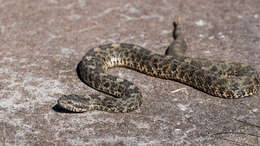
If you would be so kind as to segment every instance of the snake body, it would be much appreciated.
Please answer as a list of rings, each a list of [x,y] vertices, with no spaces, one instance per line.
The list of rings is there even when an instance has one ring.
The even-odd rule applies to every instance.
[[[250,66],[239,63],[229,63],[222,61],[198,58],[192,58],[183,55],[187,48],[186,44],[181,34],[179,25],[175,23],[175,27],[173,35],[174,40],[168,48],[165,55],[154,54],[150,51],[138,45],[122,43],[118,44],[109,44],[100,46],[89,50],[83,58],[79,65],[79,74],[83,81],[89,86],[108,94],[105,95],[99,95],[95,94],[84,97],[75,94],[67,95],[63,95],[58,101],[59,106],[67,110],[74,112],[82,112],[94,110],[101,110],[111,112],[127,112],[132,111],[140,107],[142,103],[142,95],[139,88],[137,87],[131,82],[127,80],[107,74],[106,72],[109,68],[116,67],[126,67],[151,76],[180,82],[193,87],[211,95],[226,98],[239,98],[249,96],[254,94],[258,91],[260,84],[260,80],[256,71]]]

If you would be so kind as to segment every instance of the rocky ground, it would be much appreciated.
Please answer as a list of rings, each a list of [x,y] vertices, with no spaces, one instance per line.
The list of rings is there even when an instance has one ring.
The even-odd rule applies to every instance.
[[[91,48],[102,44],[116,42],[124,42],[137,44],[157,53],[163,54],[166,48],[172,40],[172,23],[178,16],[182,16],[183,32],[189,47],[188,55],[194,57],[202,57],[250,64],[260,73],[260,0],[213,0],[209,1],[203,0],[116,0],[44,0],[21,0],[17,1],[1,0],[0,6],[0,145],[116,145],[136,145],[140,146],[155,145],[260,145],[260,93],[248,98],[233,100],[227,100],[211,96],[188,86],[175,82],[151,77],[129,70],[121,68],[116,68],[109,71],[110,73],[134,82],[141,90],[143,94],[143,104],[141,108],[131,113],[115,114],[99,111],[76,114],[61,112],[55,108],[58,98],[63,94],[88,94],[97,92],[80,81],[75,70],[84,53]]]

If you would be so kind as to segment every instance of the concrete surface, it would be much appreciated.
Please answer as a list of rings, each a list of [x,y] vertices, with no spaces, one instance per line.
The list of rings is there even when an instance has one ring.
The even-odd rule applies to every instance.
[[[140,87],[144,95],[142,107],[136,111],[124,114],[114,114],[98,111],[79,114],[73,114],[54,110],[57,100],[61,94],[87,94],[97,92],[80,81],[75,70],[84,53],[91,48],[105,43],[118,42],[136,43],[157,53],[163,54],[167,45],[171,42],[172,22],[178,16],[182,16],[184,32],[189,48],[187,55],[195,57],[204,57],[250,64],[260,73],[260,0],[184,0],[63,0],[21,0],[17,1],[1,0],[0,6],[0,145],[136,145],[140,146],[153,145],[260,145],[260,106],[259,93],[253,97],[236,100],[226,100],[211,96],[192,88],[176,82],[154,78],[129,70],[120,68],[112,69],[110,73],[130,80]]]

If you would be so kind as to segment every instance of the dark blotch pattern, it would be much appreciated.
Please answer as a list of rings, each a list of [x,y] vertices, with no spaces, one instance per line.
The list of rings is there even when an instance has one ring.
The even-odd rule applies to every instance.
[[[193,87],[211,95],[226,98],[237,98],[249,96],[255,94],[259,89],[259,77],[256,71],[250,66],[237,63],[226,63],[221,61],[199,58],[192,58],[188,57],[183,54],[187,48],[187,46],[180,32],[180,28],[175,25],[174,40],[170,45],[166,51],[167,55],[153,54],[148,50],[136,45],[123,43],[119,44],[106,44],[90,50],[86,54],[79,65],[79,73],[82,79],[85,83],[93,88],[107,94],[105,95],[87,95],[85,98],[77,95],[65,95],[58,100],[58,104],[62,107],[70,111],[77,112],[81,112],[93,110],[104,110],[110,112],[129,112],[135,110],[141,106],[142,102],[142,95],[138,87],[135,86],[132,82],[107,74],[106,71],[109,68],[118,66],[132,69],[151,76],[177,81]]]

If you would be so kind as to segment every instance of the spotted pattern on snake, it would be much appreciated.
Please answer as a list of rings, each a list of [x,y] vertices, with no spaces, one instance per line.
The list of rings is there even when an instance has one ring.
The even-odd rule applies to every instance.
[[[67,95],[63,95],[58,101],[59,106],[71,112],[82,112],[94,110],[101,110],[111,112],[129,112],[138,109],[142,103],[142,95],[139,88],[129,81],[106,73],[109,68],[116,67],[124,67],[135,70],[144,74],[159,78],[177,81],[193,87],[211,95],[224,98],[239,98],[249,96],[254,94],[259,90],[260,82],[258,74],[251,66],[239,63],[229,63],[222,61],[199,58],[193,58],[184,56],[184,52],[187,50],[187,46],[181,33],[181,26],[174,22],[173,41],[169,46],[165,54],[165,55],[154,54],[150,51],[137,45],[124,43],[103,45],[89,50],[83,58],[79,65],[79,75],[86,84],[91,87],[106,94],[107,95],[97,95],[99,94],[88,95],[84,97],[75,94]]]

